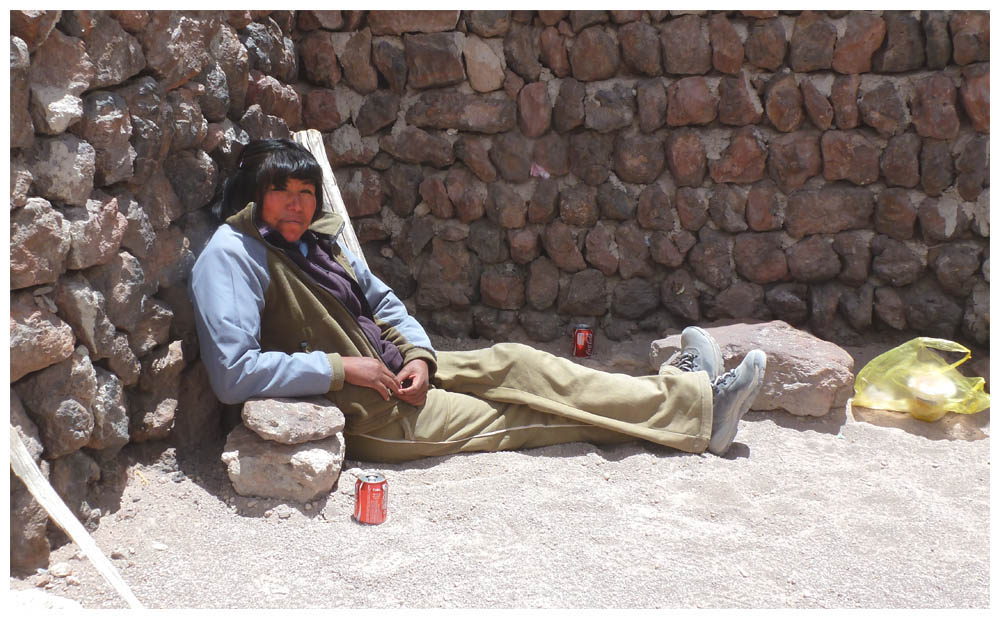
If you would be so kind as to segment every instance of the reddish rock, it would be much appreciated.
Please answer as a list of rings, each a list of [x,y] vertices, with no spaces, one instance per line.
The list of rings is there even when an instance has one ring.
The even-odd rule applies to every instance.
[[[880,192],[875,210],[874,225],[877,232],[899,240],[907,240],[913,238],[914,230],[917,214],[916,209],[911,202],[907,191],[900,189],[891,188]]]
[[[699,134],[693,130],[672,131],[666,142],[666,157],[668,166],[676,184],[680,186],[698,187],[703,181],[707,166],[706,151]]]
[[[634,222],[627,222],[618,227],[615,234],[615,239],[619,249],[619,273],[623,279],[629,279],[635,277],[651,277],[655,271],[655,267],[651,259],[647,237],[647,233],[636,226]]]
[[[925,266],[924,260],[907,245],[900,241],[877,236],[873,241],[872,249],[874,256],[872,263],[873,274],[896,287],[905,286],[914,282],[919,278],[923,271]]]
[[[442,136],[432,134],[413,127],[406,127],[397,134],[384,135],[378,142],[381,148],[397,159],[405,162],[418,164],[425,163],[441,168],[451,165],[455,159],[451,144],[447,139]]]
[[[89,88],[113,86],[120,84],[141,71],[146,64],[140,43],[132,36],[125,32],[118,21],[105,14],[96,14],[94,25],[83,37],[87,52],[95,68],[95,74]]]
[[[527,205],[524,199],[513,187],[504,182],[497,182],[489,184],[486,206],[486,214],[490,220],[498,226],[505,229],[512,229],[523,228],[526,222],[527,214]]]
[[[732,265],[732,236],[706,227],[699,232],[699,241],[691,250],[688,261],[697,278],[718,290],[726,289],[736,279],[736,274]]]
[[[667,124],[672,127],[688,125],[702,125],[710,123],[716,118],[718,105],[718,98],[711,93],[704,78],[699,76],[683,78],[670,85],[668,92]]]
[[[390,89],[397,94],[401,95],[405,90],[408,71],[405,54],[401,46],[386,40],[378,40],[373,43],[372,50],[372,61],[378,71],[388,84]]]
[[[97,91],[89,94],[83,100],[83,118],[71,127],[71,131],[92,145],[95,152],[95,170],[94,181],[97,186],[105,186],[132,177],[135,152],[128,141],[133,132],[126,100],[115,94],[105,91]]]
[[[597,189],[586,185],[571,185],[562,189],[560,193],[559,206],[559,215],[562,221],[570,226],[587,227],[593,226],[597,221],[599,214],[597,203]]]
[[[10,15],[10,34],[21,39],[26,43],[29,52],[34,52],[47,38],[60,20],[61,11],[23,10],[11,10]]]
[[[675,196],[675,203],[678,219],[683,229],[694,232],[699,232],[708,221],[708,202],[707,191],[688,187],[682,187],[677,189]]]
[[[941,140],[924,139],[920,153],[921,187],[928,196],[940,196],[952,183],[954,179],[954,166],[949,143]]]
[[[800,85],[805,111],[811,123],[819,130],[824,131],[831,127],[834,115],[833,109],[827,97],[821,94],[809,79],[804,79]]]
[[[834,53],[832,65],[835,71],[845,74],[856,74],[871,71],[872,55],[881,45],[886,33],[886,24],[882,18],[867,12],[851,12],[846,18],[846,30],[844,36],[838,39]]]
[[[923,66],[925,58],[925,39],[919,22],[917,18],[905,11],[885,11],[882,16],[886,26],[885,46],[876,51],[872,59],[872,69],[877,72],[884,73],[895,73],[916,70]]]
[[[569,20],[572,27],[573,31],[578,33],[585,28],[596,24],[607,23],[609,19],[607,12],[602,10],[573,10],[569,12]]]
[[[565,133],[583,124],[585,117],[584,99],[586,94],[583,84],[576,80],[570,78],[562,80],[559,91],[553,111],[552,123],[555,130],[561,133]]]
[[[509,247],[511,259],[518,264],[529,264],[539,256],[541,251],[541,245],[538,231],[534,229],[523,228],[521,229],[512,229],[507,231],[507,242]]]
[[[631,125],[636,111],[636,105],[634,89],[624,84],[617,83],[605,88],[600,88],[585,100],[585,127],[604,133],[626,128]]]
[[[599,209],[601,218],[606,219],[624,221],[632,218],[635,208],[634,202],[624,190],[620,189],[610,182],[606,182],[599,187],[597,191],[597,202]]]
[[[497,180],[497,171],[489,159],[490,139],[463,134],[455,141],[453,145],[456,158],[465,163],[480,180],[489,183]]]
[[[542,67],[538,60],[540,53],[540,28],[518,24],[513,24],[504,38],[503,49],[508,68],[527,81],[537,81]]]
[[[666,121],[667,102],[666,91],[661,80],[655,79],[641,81],[637,87],[637,95],[636,100],[638,109],[639,123],[640,130],[645,133],[651,133],[663,126]],[[720,101],[720,115],[722,105]]]
[[[569,173],[569,158],[568,140],[563,136],[551,132],[536,140],[533,153],[533,161],[541,167],[552,176],[563,176]]]
[[[374,137],[362,138],[354,126],[346,124],[324,137],[324,144],[326,148],[327,156],[333,169],[339,168],[346,165],[368,165],[378,152],[379,148],[378,140]]]
[[[578,34],[569,52],[569,59],[572,70],[573,77],[581,81],[592,81],[612,78],[617,72],[620,61],[618,46],[604,27],[596,26],[586,29]]]
[[[510,18],[510,11],[484,10],[474,10],[472,11],[464,11],[464,18],[466,27],[472,32],[482,37],[486,38],[503,36],[509,29],[511,21]]]
[[[486,268],[480,278],[480,291],[483,303],[488,306],[504,310],[519,310],[525,303],[525,278],[515,266],[507,264]]]
[[[825,180],[831,181],[844,179],[858,185],[870,184],[878,179],[880,150],[860,132],[828,131],[823,133],[821,140],[821,148],[824,165],[823,172]]]
[[[919,136],[940,139],[954,139],[959,133],[959,120],[956,108],[956,90],[950,78],[942,73],[935,74],[914,83],[914,95],[911,103],[912,120]]]
[[[805,190],[797,191],[789,195],[785,221],[787,233],[796,239],[807,235],[834,233],[852,229],[861,229],[869,227],[872,214],[874,210],[874,196],[868,189],[839,186],[830,186],[815,190]]]
[[[646,186],[640,194],[636,211],[636,220],[642,228],[652,230],[673,230],[676,217],[669,196],[663,192],[659,185],[654,183]]]
[[[37,195],[57,203],[67,205],[84,206],[94,187],[96,153],[94,148],[87,142],[71,134],[66,133],[50,137],[41,137],[35,140],[33,148],[27,152],[26,162],[33,177],[33,190]]]
[[[974,129],[981,133],[989,133],[990,107],[990,86],[989,63],[968,66],[963,69],[963,80],[960,91],[963,107],[971,122]]]
[[[989,60],[989,47],[990,16],[988,11],[960,11],[952,15],[949,26],[952,34],[953,56],[956,63],[960,65]]]
[[[608,303],[607,284],[605,276],[599,271],[595,269],[587,269],[573,275],[570,279],[569,284],[560,288],[559,298],[557,307],[560,314],[567,314],[577,316],[600,316],[606,313]]]
[[[482,133],[499,133],[510,131],[516,125],[517,107],[514,101],[504,98],[496,98],[483,95],[463,94],[458,92],[443,90],[435,90],[422,93],[406,112],[406,122],[419,128],[452,129]]]
[[[381,179],[377,172],[369,168],[361,168],[355,172],[350,181],[343,186],[343,193],[344,203],[351,217],[363,217],[380,213],[383,194]]]
[[[710,173],[715,183],[752,183],[763,178],[767,156],[767,150],[762,136],[752,127],[746,127],[735,132],[729,144],[720,158],[709,162]]]
[[[640,21],[634,21],[621,27],[618,31],[618,36],[621,46],[623,59],[627,67],[636,73],[651,76],[658,76],[662,74],[660,55],[659,33],[655,27]]]
[[[755,20],[745,44],[745,50],[747,61],[756,66],[771,71],[775,71],[783,64],[788,44],[784,27],[779,19]]]
[[[871,258],[870,243],[874,235],[868,230],[842,232],[834,236],[833,248],[841,258],[842,269],[839,275],[840,280],[852,286],[860,286],[868,280]]]
[[[699,322],[701,316],[698,299],[700,293],[695,284],[695,280],[686,269],[680,268],[674,270],[665,277],[661,285],[661,302],[669,311],[693,323]]]
[[[609,134],[603,134],[587,131],[571,134],[569,141],[569,164],[570,170],[574,175],[585,183],[594,186],[600,185],[606,180],[610,171],[610,165],[613,151],[614,137]]]
[[[766,284],[781,281],[788,277],[788,263],[782,245],[782,235],[778,233],[746,233],[735,236],[733,250],[733,257],[737,272],[746,279],[757,284]]]
[[[974,243],[968,242],[952,244],[943,247],[931,263],[935,275],[938,282],[945,291],[955,296],[964,297],[970,294],[977,282],[975,276],[980,267],[981,248]]]
[[[297,28],[303,31],[310,31],[321,29],[335,31],[340,29],[344,25],[344,20],[341,11],[338,10],[334,11],[297,11],[296,20]]]
[[[663,53],[664,65],[666,73],[684,75],[704,75],[712,70],[712,52],[706,25],[702,19],[696,15],[685,15],[665,22],[660,28],[660,37]]]
[[[10,218],[11,227],[10,246],[10,288],[15,289],[55,282],[66,269],[67,256],[71,248],[70,226],[61,213],[43,198],[28,198],[26,205],[13,211]]]
[[[490,160],[494,165],[502,178],[513,183],[526,182],[530,177],[532,146],[531,142],[517,133],[505,133],[495,138],[489,153]]]
[[[83,40],[63,34],[60,30],[54,30],[31,56],[31,63],[27,70],[28,84],[30,92],[29,109],[36,131],[52,135],[60,134],[80,119],[83,113],[83,107],[80,95],[89,88],[95,77],[95,68],[86,52]]]
[[[962,198],[967,201],[976,201],[989,179],[989,136],[977,136],[966,144],[956,161],[956,170],[958,174],[955,184]]]
[[[796,19],[794,31],[791,40],[789,59],[789,64],[794,72],[807,72],[828,69],[832,67],[837,31],[833,23],[826,17],[819,13],[811,11],[803,11]]]
[[[585,244],[585,255],[587,263],[600,271],[606,276],[613,276],[618,270],[620,252],[615,240],[616,224],[610,222],[600,221],[587,234]]]
[[[643,279],[636,278],[620,282],[615,287],[612,298],[611,314],[615,317],[634,320],[642,318],[660,306],[660,293],[658,287]]]
[[[331,87],[339,83],[342,76],[341,69],[337,61],[333,33],[322,30],[318,30],[309,33],[299,42],[299,52],[301,56],[303,73],[306,79],[314,85]]]
[[[549,68],[556,77],[562,78],[571,74],[571,67],[566,45],[566,40],[555,27],[549,26],[543,30],[540,36],[540,52],[542,63]]]
[[[808,179],[820,173],[822,169],[819,133],[811,131],[800,131],[776,137],[769,142],[768,173],[771,179],[786,193],[803,186]]]
[[[837,127],[842,130],[856,128],[859,124],[860,114],[857,102],[861,79],[857,74],[847,76],[839,76],[834,80],[831,92],[831,100]]]
[[[875,88],[864,93],[861,97],[859,104],[859,111],[865,124],[875,129],[883,136],[891,136],[904,132],[909,123],[908,113],[903,98],[891,82],[884,82]]]
[[[793,280],[806,283],[818,283],[832,279],[839,274],[841,267],[840,259],[832,246],[832,240],[819,235],[814,235],[800,241],[788,248],[786,252],[789,274]]]
[[[695,241],[694,237],[685,231],[675,235],[664,232],[654,232],[650,237],[649,242],[651,259],[657,264],[661,264],[670,268],[676,268],[683,264],[687,252],[682,252],[677,243],[673,237],[682,234],[686,235],[691,241],[692,246]]]
[[[368,12],[368,23],[374,35],[399,35],[410,32],[430,33],[447,31],[455,28],[460,12],[456,10],[436,10],[390,11],[379,10]]]
[[[892,287],[883,286],[876,289],[873,309],[878,318],[891,327],[896,329],[901,330],[906,328],[906,323],[904,303],[898,292]]]
[[[447,189],[443,177],[439,176],[432,176],[425,179],[419,186],[419,192],[423,201],[427,203],[433,215],[441,219],[446,219],[451,218],[454,214],[454,208],[447,193]]]
[[[327,89],[314,89],[307,93],[303,100],[303,121],[305,125],[323,132],[328,132],[342,125],[349,116],[349,112],[345,114],[346,110],[342,111],[335,91]]]
[[[621,134],[615,139],[614,156],[614,170],[618,177],[626,183],[633,183],[648,184],[656,180],[664,168],[664,153],[660,139],[652,136],[638,135],[630,137]]]
[[[558,295],[559,285],[559,270],[551,260],[542,255],[530,264],[526,288],[526,298],[527,304],[537,310],[544,310],[550,307],[555,301]]]
[[[501,88],[505,77],[503,66],[501,61],[490,45],[475,36],[467,35],[464,40],[463,54],[470,86],[477,92],[490,92]]]
[[[768,180],[764,180],[754,184],[749,190],[747,197],[746,216],[748,226],[752,231],[762,232],[782,229],[784,218],[784,210],[785,198],[774,183]]]
[[[385,127],[392,125],[396,120],[398,114],[400,99],[393,91],[383,90],[374,93],[366,97],[359,110],[355,123],[360,135],[365,136],[373,134]]]
[[[768,118],[777,129],[784,132],[794,131],[799,128],[803,119],[803,100],[801,92],[796,84],[794,75],[790,73],[776,74],[768,84],[765,107]]]
[[[264,114],[282,118],[291,130],[301,127],[302,121],[302,107],[301,98],[294,88],[285,85],[273,77],[254,70],[250,72],[246,100],[248,106],[259,105]],[[172,148],[178,148],[176,137]],[[171,91],[171,96],[177,91]]]
[[[610,13],[612,21],[616,24],[625,24],[641,20],[643,11],[639,10],[611,10]]]
[[[482,217],[485,213],[485,204],[487,196],[486,185],[477,179],[468,170],[461,166],[454,166],[449,169],[446,178],[446,186],[449,197],[456,210],[456,214],[462,223],[469,223]]]
[[[586,269],[586,264],[573,236],[571,229],[560,219],[555,219],[546,226],[543,236],[543,245],[546,253],[560,270],[573,273]]]
[[[718,228],[727,232],[744,232],[747,228],[745,215],[746,199],[746,192],[738,186],[725,183],[713,185],[709,200],[709,215]]]
[[[949,29],[950,11],[921,11],[922,26],[926,39],[926,63],[928,69],[942,69],[950,62],[952,54],[952,44]]]
[[[719,84],[719,96],[718,113],[720,122],[728,125],[741,126],[758,123],[763,116],[764,110],[756,91],[750,83],[747,73],[743,71],[738,77],[723,77]]]
[[[726,18],[725,13],[714,13],[709,19],[709,27],[712,52],[712,60],[714,68],[719,72],[734,75],[738,74],[742,66],[744,58],[744,46],[731,22]]]
[[[528,205],[528,221],[531,223],[547,223],[553,220],[556,216],[558,212],[558,203],[559,189],[558,182],[554,179],[543,179],[538,181]]]
[[[547,26],[555,26],[568,15],[568,11],[564,10],[538,10],[538,17],[543,24]]]
[[[370,29],[366,28],[345,38],[343,51],[338,54],[338,58],[343,69],[343,78],[357,93],[368,94],[375,91],[378,87],[378,76],[371,60],[372,38]]]
[[[923,237],[928,242],[938,242],[951,240],[962,236],[968,231],[971,221],[960,203],[949,197],[937,199],[931,198],[924,199],[918,207],[917,214]]]
[[[888,186],[915,187],[919,181],[919,154],[921,146],[921,139],[915,134],[909,132],[890,138],[880,160],[880,169]]]
[[[547,131],[550,125],[552,112],[552,105],[548,98],[547,85],[542,82],[535,82],[522,88],[518,97],[519,117],[519,123],[522,133],[528,137],[538,137]]]
[[[408,34],[403,37],[408,71],[408,85],[414,88],[434,88],[456,84],[465,80],[466,76],[462,59],[462,41],[460,33],[436,33],[434,34]]]

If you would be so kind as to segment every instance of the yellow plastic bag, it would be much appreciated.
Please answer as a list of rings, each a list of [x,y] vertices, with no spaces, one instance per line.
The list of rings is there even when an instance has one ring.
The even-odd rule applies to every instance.
[[[990,406],[990,395],[984,392],[985,381],[982,377],[968,378],[955,369],[971,357],[971,351],[958,343],[943,339],[918,337],[886,352],[869,362],[856,377],[854,405],[868,408],[908,412],[915,418],[926,421],[936,421],[949,412],[968,414],[980,412]],[[937,351],[965,354],[960,360],[951,364]]]

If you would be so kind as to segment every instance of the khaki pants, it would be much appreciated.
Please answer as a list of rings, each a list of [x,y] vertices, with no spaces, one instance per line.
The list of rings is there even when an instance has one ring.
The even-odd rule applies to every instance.
[[[663,376],[636,377],[599,371],[521,344],[505,343],[481,350],[462,352],[439,352],[434,387],[428,391],[426,404],[414,412],[375,430],[345,436],[348,456],[353,459],[382,462],[396,462],[461,452],[511,450],[571,442],[613,443],[638,438],[697,454],[707,449],[712,423],[712,394],[707,374],[675,371]]]

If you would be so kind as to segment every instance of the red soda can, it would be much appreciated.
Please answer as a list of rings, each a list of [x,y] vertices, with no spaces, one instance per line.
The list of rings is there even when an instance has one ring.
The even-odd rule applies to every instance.
[[[579,324],[575,327],[574,336],[573,356],[577,357],[590,357],[593,351],[594,337],[593,329],[588,324]]]
[[[354,519],[362,524],[377,525],[383,523],[387,516],[387,482],[385,476],[376,472],[367,472],[360,475],[357,479],[355,487],[356,500],[355,504]]]

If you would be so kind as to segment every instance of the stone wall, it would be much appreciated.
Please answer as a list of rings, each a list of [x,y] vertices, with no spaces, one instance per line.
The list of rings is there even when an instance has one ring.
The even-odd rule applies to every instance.
[[[128,442],[167,439],[187,445],[218,437],[218,408],[200,364],[186,287],[191,264],[215,225],[207,207],[247,141],[318,128],[369,262],[432,331],[459,337],[559,339],[579,320],[591,322],[612,339],[721,318],[779,318],[836,341],[860,337],[869,329],[904,329],[983,344],[989,341],[989,20],[987,12],[353,11],[148,12],[144,11],[11,11],[11,417],[63,496],[85,521],[96,521],[85,492]],[[44,518],[16,483],[12,491],[12,565],[38,565],[47,554]]]

